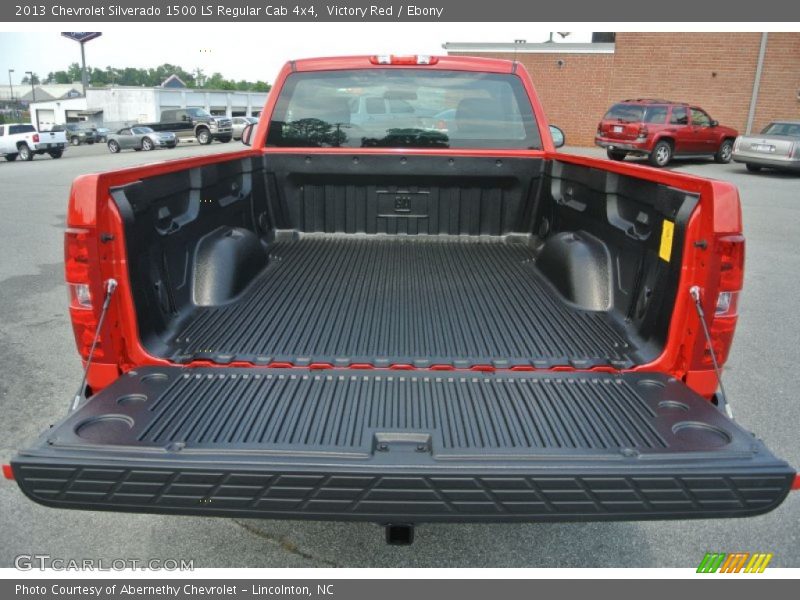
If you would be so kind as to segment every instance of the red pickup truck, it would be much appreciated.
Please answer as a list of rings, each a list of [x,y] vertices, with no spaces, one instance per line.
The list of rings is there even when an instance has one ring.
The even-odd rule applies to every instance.
[[[517,62],[461,57],[381,57],[318,58],[290,62],[281,71],[255,131],[244,132],[249,147],[237,153],[196,157],[79,177],[72,187],[64,247],[74,337],[89,374],[68,415],[13,458],[7,472],[30,498],[49,507],[244,517],[362,520],[391,525],[389,541],[410,541],[410,524],[429,521],[535,521],[732,517],[760,514],[778,507],[795,482],[795,470],[727,415],[713,363],[724,364],[732,342],[743,275],[744,245],[738,191],[728,183],[558,152],[527,71]],[[350,119],[362,96],[383,98],[396,108],[378,118]],[[445,132],[432,117],[454,110]]]

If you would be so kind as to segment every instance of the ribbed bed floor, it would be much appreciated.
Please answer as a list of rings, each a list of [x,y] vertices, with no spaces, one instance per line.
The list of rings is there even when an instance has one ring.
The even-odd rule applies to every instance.
[[[607,313],[579,310],[565,303],[534,267],[532,249],[521,243],[477,240],[335,236],[315,235],[273,244],[268,265],[238,300],[223,306],[197,309],[171,344],[171,358],[180,362],[204,357],[222,363],[238,360],[257,362],[290,361],[294,363],[327,362],[337,364],[368,363],[380,366],[403,363],[419,365],[448,364],[460,367],[487,364],[499,366],[526,364],[542,367],[566,364],[582,367],[597,365],[629,366],[635,359],[635,348]]]

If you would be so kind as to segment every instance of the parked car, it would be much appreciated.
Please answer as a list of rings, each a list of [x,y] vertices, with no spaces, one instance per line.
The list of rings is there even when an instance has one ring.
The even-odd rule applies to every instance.
[[[111,132],[110,128],[98,127],[96,130],[96,141],[100,143],[106,143],[108,140],[108,136]]]
[[[629,156],[647,157],[651,165],[661,167],[668,165],[674,157],[713,157],[716,162],[727,164],[731,159],[734,140],[738,134],[735,129],[721,125],[702,109],[685,103],[651,99],[624,100],[612,106],[598,125],[595,141],[596,145],[606,148],[609,159],[620,161]]]
[[[179,139],[195,138],[201,144],[210,144],[215,140],[225,143],[230,142],[232,138],[232,127],[231,118],[212,115],[204,109],[196,107],[178,109],[166,109],[162,111],[158,122],[141,124],[149,127],[158,132],[174,132]]]
[[[744,241],[738,192],[733,184],[651,169],[624,169],[606,160],[558,153],[526,68],[511,61],[460,56],[383,58],[363,57],[292,60],[278,75],[257,128],[244,130],[249,148],[80,176],[72,185],[65,236],[65,273],[77,349],[87,368],[85,385],[62,391],[72,410],[2,468],[30,498],[49,507],[211,516],[363,521],[389,524],[387,540],[410,543],[414,522],[531,522],[742,517],[770,512],[782,503],[796,482],[796,470],[727,414],[716,376],[731,347],[744,275]],[[432,148],[430,131],[412,135],[418,115],[406,112],[370,135],[393,145],[371,145],[349,128],[353,98],[365,88],[415,90],[432,114],[455,107],[454,127]]]
[[[242,133],[245,127],[250,124],[257,125],[258,123],[258,119],[254,117],[240,116],[232,117],[232,133],[233,139],[238,140],[242,138]]]
[[[735,140],[733,151],[733,160],[740,163],[744,163],[749,171],[757,171],[764,167],[785,170],[800,170],[800,121],[775,121],[766,126],[760,134],[742,135]]]
[[[97,140],[97,133],[95,128],[93,127],[77,123],[68,123],[62,126],[57,126],[52,129],[65,131],[67,140],[72,146],[76,146],[86,144],[94,144]]]
[[[6,161],[12,162],[19,158],[24,161],[31,161],[36,154],[49,154],[52,158],[57,159],[61,157],[66,146],[66,138],[64,132],[54,131],[38,132],[32,124],[9,123],[11,124],[0,124],[0,155],[4,156]]]
[[[412,129],[422,125],[422,120],[416,112],[408,94],[400,94],[401,97],[371,95],[355,96],[350,101],[350,124],[364,128],[368,130],[377,128],[390,127],[400,123],[410,126]]]
[[[108,140],[107,145],[110,152],[117,153],[124,149],[128,149],[149,151],[159,148],[175,148],[178,142],[176,134],[172,132],[155,132],[151,127],[145,126],[131,126],[133,127],[124,128],[108,136]]]

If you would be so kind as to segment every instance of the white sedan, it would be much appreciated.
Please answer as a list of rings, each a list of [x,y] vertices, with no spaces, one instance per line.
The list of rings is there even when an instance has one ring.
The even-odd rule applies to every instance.
[[[759,134],[742,135],[737,138],[734,145],[732,157],[733,161],[745,164],[749,171],[757,171],[764,167],[785,170],[800,170],[800,121],[776,121],[771,123]]]

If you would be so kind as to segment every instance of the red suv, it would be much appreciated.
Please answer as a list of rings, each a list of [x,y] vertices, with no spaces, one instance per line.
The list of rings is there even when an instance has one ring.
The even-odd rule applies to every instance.
[[[599,123],[595,140],[596,145],[606,148],[609,159],[622,161],[627,156],[646,156],[653,166],[664,167],[675,157],[713,156],[716,162],[727,163],[731,160],[733,144],[738,134],[736,130],[721,125],[700,108],[683,103],[651,99],[624,100],[612,106]]]

